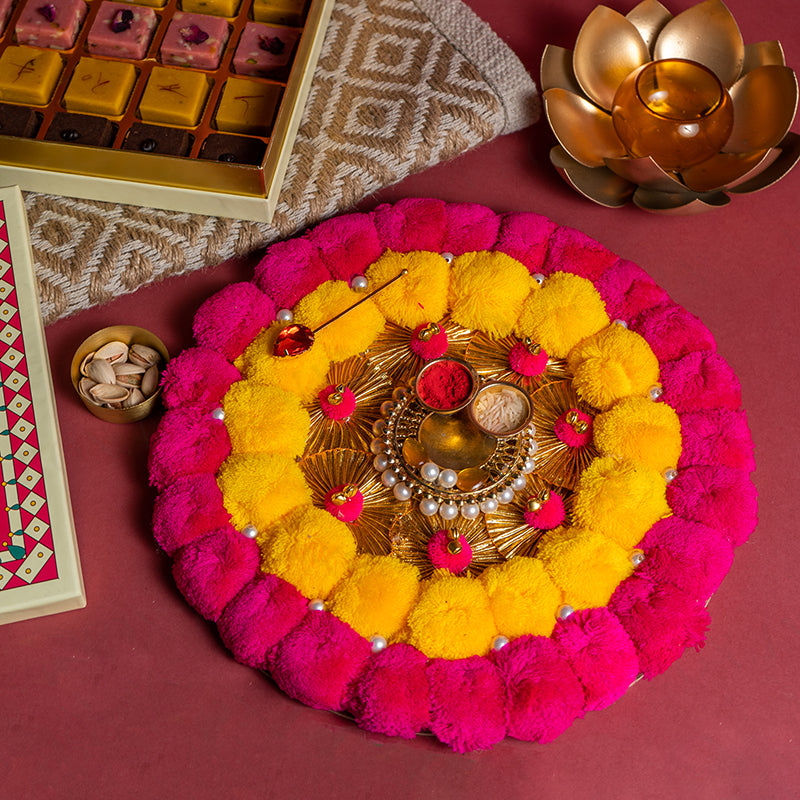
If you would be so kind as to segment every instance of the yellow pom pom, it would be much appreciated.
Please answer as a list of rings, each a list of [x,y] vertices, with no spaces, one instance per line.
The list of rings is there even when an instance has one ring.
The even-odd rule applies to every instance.
[[[351,572],[341,581],[332,594],[329,607],[331,612],[365,637],[380,635],[388,640],[404,626],[409,613],[419,594],[419,575],[417,569],[411,565],[389,556],[363,554],[356,557]]]
[[[647,466],[617,459],[611,456],[597,458],[581,473],[573,499],[573,517],[577,526],[590,529],[607,537],[627,549],[635,547],[653,524],[671,513],[666,498],[666,483],[661,473]]]
[[[453,659],[487,654],[497,631],[484,585],[479,580],[435,572],[433,577],[422,585],[419,600],[409,616],[407,641],[430,657]]]
[[[553,582],[538,559],[517,556],[509,561],[490,567],[483,572],[480,578],[486,588],[497,628],[504,635],[510,638],[528,634],[550,636],[556,620],[556,611],[562,603],[563,593]]]
[[[593,431],[595,445],[603,454],[613,454],[638,463],[645,464],[663,474],[667,469],[676,467],[680,456],[682,444],[680,420],[676,412],[666,404],[653,402],[649,398],[632,397],[621,400],[609,410],[595,417]]]
[[[518,317],[524,301],[532,291],[537,292],[539,286],[522,263],[500,252],[471,252],[457,257],[453,260],[450,293],[451,316],[455,322],[467,328],[481,330],[491,335],[502,337],[510,334]]]
[[[266,453],[231,454],[223,464],[217,476],[217,481],[223,495],[225,507],[231,517],[232,526],[240,530],[249,525],[253,525],[261,532],[294,507],[309,502],[310,492],[300,469],[294,458],[285,455]]]
[[[615,542],[597,533],[581,528],[559,528],[546,534],[540,541],[537,552],[553,582],[563,590],[565,603],[577,608],[604,607],[620,582],[631,574],[633,570],[628,551]]]
[[[563,359],[576,344],[606,327],[610,323],[602,298],[589,280],[571,273],[556,272],[547,278],[539,291],[532,292],[522,307],[516,327],[517,334],[521,337],[530,337],[541,345],[550,356]]]
[[[348,527],[327,512],[310,505],[305,505],[286,515],[259,540],[262,548],[262,568],[294,585],[308,599],[324,599],[349,570],[356,553],[356,544]]]
[[[305,353],[295,356],[278,357],[273,355],[273,349],[278,332],[285,326],[281,324],[275,324],[259,334],[237,360],[235,364],[247,379],[266,384],[273,384],[297,395],[304,401],[310,401],[325,385],[325,379],[329,364],[329,359],[325,348],[316,343]]]
[[[362,295],[351,290],[345,281],[326,281],[299,301],[294,309],[295,321],[314,329],[362,300],[360,304],[340,319],[330,324],[316,334],[315,346],[322,346],[332,361],[342,361],[367,349],[383,330],[385,320],[372,300],[365,300]]]
[[[618,400],[631,395],[646,395],[651,387],[659,382],[659,365],[656,357],[643,337],[619,325],[610,325],[598,333],[586,339],[570,351],[567,358],[568,364],[574,375],[573,386],[583,399],[598,409],[605,410]]]
[[[249,381],[238,381],[231,386],[224,398],[225,423],[229,434],[233,451],[238,453],[263,452],[273,452],[293,457],[301,455],[304,451],[310,422],[309,414],[301,405],[298,397],[276,386],[269,386]]]
[[[376,288],[398,275],[405,268],[409,273],[374,296],[374,302],[389,321],[397,325],[414,328],[425,322],[438,321],[445,316],[447,309],[447,296],[450,277],[450,266],[439,254],[425,251],[414,251],[404,254],[387,251],[364,272],[372,287]]]

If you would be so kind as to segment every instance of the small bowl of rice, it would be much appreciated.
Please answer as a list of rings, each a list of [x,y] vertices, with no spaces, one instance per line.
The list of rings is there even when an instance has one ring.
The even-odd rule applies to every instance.
[[[483,432],[497,438],[502,438],[516,435],[529,425],[533,412],[533,406],[528,393],[515,384],[502,381],[492,381],[482,385],[468,407],[470,417],[474,424]]]

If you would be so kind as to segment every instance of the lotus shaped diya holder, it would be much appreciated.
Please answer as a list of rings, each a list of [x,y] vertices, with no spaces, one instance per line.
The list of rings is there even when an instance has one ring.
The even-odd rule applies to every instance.
[[[582,25],[573,51],[548,44],[541,60],[541,82],[547,118],[559,144],[551,150],[551,161],[570,185],[586,197],[608,207],[619,207],[631,200],[645,210],[662,213],[694,213],[729,204],[732,195],[762,190],[784,176],[800,158],[800,136],[789,131],[797,109],[798,87],[794,71],[786,66],[780,42],[772,41],[746,45],[734,17],[720,0],[707,0],[674,16],[657,0],[645,0],[625,16],[605,6],[596,7]]]

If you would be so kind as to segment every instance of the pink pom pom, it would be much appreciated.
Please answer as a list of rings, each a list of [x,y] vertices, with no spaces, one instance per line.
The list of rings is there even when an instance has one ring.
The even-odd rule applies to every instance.
[[[594,281],[619,259],[616,255],[585,234],[569,227],[560,227],[551,234],[546,258],[542,270],[543,274],[548,275],[558,271],[570,272]]]
[[[556,223],[543,216],[528,212],[506,214],[502,215],[495,248],[524,264],[531,273],[541,272],[545,259],[550,235],[558,227]]]
[[[349,685],[358,678],[365,668],[371,653],[371,644],[347,625],[326,611],[309,611],[300,623],[273,648],[267,653],[267,662],[270,673],[278,685],[286,694],[314,708],[333,710],[342,710],[345,706]]]
[[[567,729],[578,716],[582,715],[585,701],[584,691],[576,674],[553,640],[538,636],[523,636],[511,642],[493,655],[506,686],[508,709],[508,733],[515,738],[543,743],[552,741]]]
[[[215,473],[232,449],[226,426],[207,413],[202,414],[192,409],[179,409],[166,412],[151,440],[148,464],[151,485],[162,488],[180,476],[198,473]]]
[[[455,660],[435,659],[429,662],[427,673],[430,684],[430,700],[431,730],[439,740],[451,746],[454,751],[462,753],[474,750],[488,749],[506,735],[504,685],[496,666],[487,658],[475,657]]]
[[[232,361],[240,355],[262,329],[268,326],[275,317],[275,303],[251,282],[230,284],[204,302],[195,315],[193,326],[193,333],[198,344],[220,352],[228,359]]]
[[[547,366],[548,358],[548,354],[541,346],[538,353],[532,352],[530,348],[523,342],[518,342],[511,348],[508,358],[509,367],[515,372],[523,376],[534,376],[543,374]]]
[[[353,687],[348,705],[358,725],[366,730],[387,735],[411,739],[423,730],[430,727],[429,698],[429,685],[426,672],[427,658],[423,653],[406,644],[393,644],[371,658],[366,668]]]
[[[239,662],[258,669],[266,668],[266,652],[275,645],[299,623],[307,612],[307,601],[294,586],[273,575],[257,574],[231,601],[219,617],[218,628],[224,644]]]
[[[438,332],[431,335],[428,339],[420,338],[420,333],[430,327],[431,323],[422,323],[415,329],[409,342],[409,347],[412,353],[425,361],[436,359],[444,355],[447,350],[449,342],[445,329],[437,324]]]
[[[455,540],[451,540],[449,530],[439,529],[428,540],[428,555],[433,566],[437,569],[445,569],[455,574],[459,574],[469,567],[473,553],[471,546],[463,535],[459,535]],[[451,547],[458,552],[452,552]]]
[[[727,407],[735,410],[741,406],[741,387],[738,379],[724,359],[716,353],[708,351],[696,351],[674,361],[661,363],[661,379],[664,392],[662,399],[679,412],[704,408]]]
[[[710,331],[699,319],[677,304],[669,303],[645,311],[630,324],[630,328],[645,338],[659,361],[674,360],[695,351],[703,350],[716,351],[716,344]]]
[[[278,308],[290,308],[304,296],[314,290],[317,286],[331,278],[330,272],[322,261],[317,247],[306,238],[297,238],[278,242],[270,246],[261,260],[254,269],[255,281],[262,290],[273,299]]]
[[[537,511],[525,510],[524,517],[526,524],[530,527],[542,530],[551,530],[557,527],[563,523],[565,518],[565,511],[563,499],[558,493],[551,491],[548,498]]]
[[[704,602],[714,593],[730,569],[733,559],[733,546],[720,532],[704,525],[676,517],[671,517],[659,521],[650,529],[638,546],[644,553],[645,558],[637,573],[649,577],[656,583],[669,583],[679,588],[695,599]]]
[[[382,247],[397,252],[404,253],[417,250],[437,252],[441,252],[446,220],[445,203],[440,200],[425,198],[405,198],[392,205],[380,205],[373,213],[373,218]]]
[[[353,392],[349,387],[345,387],[341,393],[335,385],[329,385],[318,393],[321,411],[327,418],[335,420],[341,420],[349,418],[355,410],[356,406],[356,400]]]
[[[647,273],[634,263],[620,258],[602,274],[594,286],[600,293],[606,306],[606,310],[610,318],[623,320],[627,322],[634,319],[645,310],[669,302],[670,299],[666,291],[659,287]]]
[[[553,631],[552,638],[582,684],[585,694],[585,711],[606,708],[624,694],[638,674],[639,667],[634,645],[616,617],[604,608],[578,610],[565,620],[560,620]]]
[[[383,251],[373,219],[372,214],[360,214],[354,213],[321,222],[308,233],[306,238],[318,249],[320,258],[334,279],[349,281],[356,275],[363,274],[370,265],[379,258]]]
[[[445,251],[458,255],[469,252],[475,252],[493,249],[499,231],[500,219],[493,211],[483,205],[466,203],[446,204],[446,217],[445,232],[441,247]]]
[[[193,407],[202,412],[220,406],[225,394],[233,383],[241,379],[241,375],[237,369],[219,353],[202,347],[188,349],[169,361],[162,376],[162,400],[168,409],[188,406]]]
[[[176,584],[186,599],[204,618],[216,621],[231,600],[258,572],[260,560],[260,551],[255,541],[244,536],[228,525],[182,547],[175,555],[172,570]]]
[[[554,433],[556,437],[570,447],[577,448],[587,446],[592,439],[593,423],[593,417],[578,409],[570,409],[562,414],[556,421],[554,425]],[[576,430],[580,423],[585,423],[587,427],[585,431]],[[575,413],[576,419],[572,422],[567,420]]]
[[[334,487],[327,492],[323,501],[325,510],[338,519],[344,522],[349,523],[353,522],[358,519],[362,512],[364,504],[364,497],[360,490],[356,489],[357,492],[340,503],[334,500],[334,496],[342,494],[347,485],[341,484]]]
[[[752,438],[744,411],[721,408],[684,413],[680,418],[681,424],[682,450],[678,464],[679,468],[695,465],[721,465],[749,472],[755,469]]]
[[[679,471],[677,477],[668,485],[667,500],[676,516],[696,521],[716,529],[735,546],[739,546],[749,538],[757,523],[757,490],[746,474],[740,470],[719,466],[694,466]]]
[[[162,549],[170,555],[183,546],[228,523],[230,517],[224,507],[222,496],[213,473],[204,473],[180,478],[168,486],[160,493],[155,502],[153,521],[154,538]]]

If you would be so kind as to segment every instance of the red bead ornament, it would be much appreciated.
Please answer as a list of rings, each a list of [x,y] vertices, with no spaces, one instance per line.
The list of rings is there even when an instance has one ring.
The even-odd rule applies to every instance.
[[[439,529],[430,538],[428,544],[428,554],[432,565],[437,569],[446,569],[454,574],[458,574],[466,570],[472,560],[472,549],[465,537],[451,530]]]
[[[309,350],[313,344],[315,339],[314,332],[306,326],[298,324],[292,324],[283,328],[279,331],[274,345],[273,352],[274,356],[283,357],[301,355]]]
[[[554,432],[557,438],[569,446],[577,448],[586,446],[592,440],[593,430],[593,417],[578,409],[570,409],[559,417],[554,424]]]
[[[409,345],[410,351],[424,361],[430,361],[441,357],[446,353],[449,343],[447,334],[443,327],[437,323],[432,322],[419,325],[413,332]]]
[[[324,509],[341,521],[351,523],[358,519],[363,509],[365,499],[356,484],[341,484],[328,491],[324,498]]]
[[[508,358],[509,367],[517,374],[528,377],[542,375],[546,369],[548,361],[548,353],[539,345],[526,340],[515,344],[510,351]]]
[[[529,498],[524,515],[525,522],[530,527],[542,530],[552,530],[562,524],[565,519],[565,512],[563,498],[557,493],[545,489],[537,495]]]
[[[348,387],[342,384],[337,385],[330,385],[321,391],[318,396],[321,410],[326,417],[335,420],[341,420],[349,418],[354,412],[356,407],[356,400],[353,391]]]

